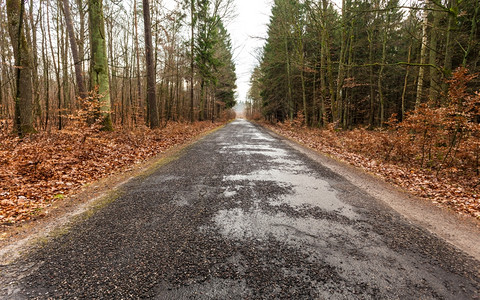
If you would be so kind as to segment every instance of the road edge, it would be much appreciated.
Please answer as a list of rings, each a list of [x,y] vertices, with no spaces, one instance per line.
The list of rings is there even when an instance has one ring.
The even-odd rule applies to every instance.
[[[189,148],[211,134],[225,127],[228,123],[202,133],[183,144],[176,145],[165,151],[137,165],[133,165],[128,171],[121,171],[117,173],[89,184],[75,194],[65,198],[55,206],[52,212],[45,218],[33,221],[11,229],[6,231],[9,236],[0,242],[0,267],[10,265],[25,255],[40,247],[53,238],[66,233],[70,230],[71,226],[77,222],[83,221],[105,206],[113,202],[123,194],[122,188],[129,182],[135,178],[148,176],[159,168],[177,159]]]
[[[375,176],[345,162],[338,160],[288,137],[280,134],[260,124],[255,123],[291,147],[343,177],[368,194],[378,200],[384,203],[403,216],[413,224],[423,228],[472,257],[476,260],[480,262],[480,222],[469,216],[459,214],[436,206],[432,203],[415,196],[400,188],[392,185]]]

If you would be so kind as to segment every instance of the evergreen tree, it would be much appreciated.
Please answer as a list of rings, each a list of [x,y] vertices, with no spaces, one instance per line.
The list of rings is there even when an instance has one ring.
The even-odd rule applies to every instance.
[[[220,21],[217,26],[218,34],[218,41],[215,53],[215,58],[218,63],[215,76],[217,78],[216,91],[215,95],[217,100],[223,102],[227,109],[234,107],[236,103],[235,97],[236,81],[235,65],[233,59],[233,53],[230,36],[223,24],[224,23]]]

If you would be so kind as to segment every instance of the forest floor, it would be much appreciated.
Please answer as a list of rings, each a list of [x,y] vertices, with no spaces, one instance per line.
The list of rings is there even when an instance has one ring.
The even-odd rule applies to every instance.
[[[440,174],[426,168],[420,168],[406,164],[400,164],[385,160],[385,153],[380,153],[364,146],[370,144],[381,144],[386,133],[365,130],[341,131],[330,129],[307,128],[289,123],[272,124],[267,122],[262,122],[262,125],[281,135],[298,142],[305,146],[362,169],[381,178],[385,181],[407,190],[416,196],[429,201],[440,207],[451,209],[460,214],[470,215],[480,221],[480,198],[479,185],[474,182],[479,179],[468,175],[454,174],[444,172]]]
[[[67,130],[39,133],[20,139],[4,132],[0,134],[0,231],[18,224],[44,217],[48,212],[47,208],[53,206],[55,201],[63,199],[73,195],[89,184],[116,173],[125,172],[148,159],[156,156],[175,146],[184,144],[222,124],[206,121],[192,124],[186,123],[168,123],[166,127],[155,130],[140,128],[133,131],[120,130],[113,132],[92,132],[77,130]]]

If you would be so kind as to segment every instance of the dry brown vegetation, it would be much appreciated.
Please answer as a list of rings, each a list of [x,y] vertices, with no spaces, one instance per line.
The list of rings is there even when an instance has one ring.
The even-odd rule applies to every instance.
[[[151,130],[147,128],[141,128],[131,131],[102,132],[87,126],[48,133],[44,132],[27,136],[23,140],[6,132],[0,132],[0,224],[5,225],[12,224],[36,218],[42,215],[42,210],[57,200],[73,194],[86,184],[120,171],[154,156],[176,145],[185,143],[197,136],[222,124],[209,121],[191,124],[170,122],[162,129]]]

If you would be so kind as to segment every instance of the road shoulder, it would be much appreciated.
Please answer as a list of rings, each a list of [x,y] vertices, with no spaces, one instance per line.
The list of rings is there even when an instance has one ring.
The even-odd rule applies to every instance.
[[[45,213],[45,217],[22,224],[18,226],[13,226],[2,232],[0,238],[0,266],[4,266],[12,263],[25,254],[40,246],[51,238],[63,233],[67,232],[73,223],[79,220],[83,220],[96,211],[114,200],[122,194],[122,187],[131,180],[138,177],[147,176],[163,165],[177,159],[187,149],[208,135],[224,127],[223,125],[201,134],[186,143],[174,146],[162,153],[139,164],[131,166],[124,171],[110,176],[87,185],[80,191],[76,194],[57,201]]]
[[[480,261],[480,222],[469,216],[461,215],[451,211],[437,207],[431,203],[414,196],[399,188],[389,184],[377,177],[344,162],[337,160],[322,153],[309,148],[296,141],[275,132],[267,128],[262,126],[271,134],[279,138],[293,148],[336,173],[342,176],[353,184],[366,192],[373,197],[381,201],[403,216],[414,225],[424,228],[479,261]]]

